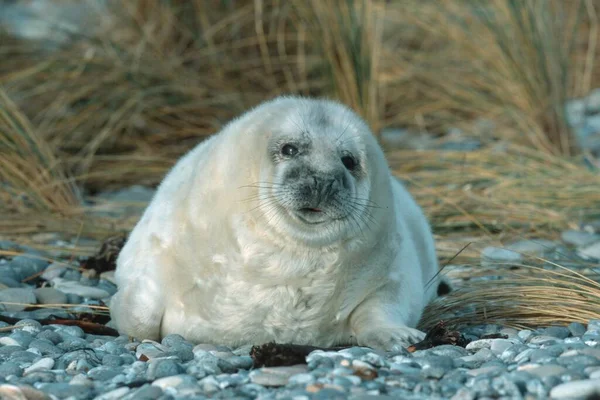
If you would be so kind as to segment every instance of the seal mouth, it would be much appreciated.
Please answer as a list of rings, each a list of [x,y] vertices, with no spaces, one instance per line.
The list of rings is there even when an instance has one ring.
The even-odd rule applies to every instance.
[[[322,211],[321,209],[315,208],[301,208],[300,211],[306,213],[321,213]]]

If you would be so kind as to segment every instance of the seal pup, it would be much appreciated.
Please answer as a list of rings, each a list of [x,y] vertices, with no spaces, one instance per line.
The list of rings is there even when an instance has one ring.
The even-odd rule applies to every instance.
[[[203,141],[178,161],[160,184],[155,195],[118,256],[116,274],[118,290],[110,302],[111,317],[119,332],[141,339],[157,340],[168,334],[178,334],[193,342],[235,346],[273,342],[320,346],[357,345],[389,350],[421,340],[425,335],[415,327],[427,303],[436,295],[438,266],[431,231],[423,212],[408,192],[391,173],[382,150],[366,123],[348,107],[334,101],[286,96],[267,101],[228,123],[219,133]]]

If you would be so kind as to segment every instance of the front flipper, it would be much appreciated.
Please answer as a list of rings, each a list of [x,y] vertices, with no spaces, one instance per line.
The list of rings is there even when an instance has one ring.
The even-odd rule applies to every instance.
[[[424,339],[425,333],[414,328],[421,314],[423,298],[417,293],[413,293],[409,290],[405,291],[404,295],[400,295],[395,284],[393,283],[381,288],[358,306],[350,316],[350,325],[358,345],[389,351],[393,351],[402,347],[407,347]],[[410,294],[416,295],[411,298]]]
[[[120,333],[128,335],[140,340],[146,339],[159,340],[160,336],[161,324],[164,312],[164,306],[163,297],[157,281],[147,280],[133,280],[119,283],[119,288],[116,294],[112,298],[110,302],[110,312],[112,320]]]

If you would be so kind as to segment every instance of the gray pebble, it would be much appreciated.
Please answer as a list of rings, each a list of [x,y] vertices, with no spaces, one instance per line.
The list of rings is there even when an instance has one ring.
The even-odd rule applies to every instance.
[[[54,344],[58,344],[63,341],[63,337],[54,331],[50,329],[45,329],[38,333],[36,337],[39,339],[43,339],[48,340]]]
[[[554,344],[559,343],[559,339],[556,338],[551,336],[543,335],[537,335],[532,337],[528,340],[530,344],[545,345],[550,345]]]
[[[53,286],[58,290],[66,294],[75,294],[84,298],[97,299],[102,299],[106,298],[111,295],[106,291],[97,287],[84,285],[78,282],[79,281],[68,280],[65,278],[55,278],[53,281]]]
[[[38,303],[43,304],[63,304],[67,303],[67,296],[62,292],[53,288],[49,287],[39,288],[35,289],[34,293]]]
[[[29,345],[29,349],[30,348],[36,349],[40,351],[42,355],[46,356],[55,357],[62,355],[65,352],[59,348],[50,341],[45,339],[39,339],[35,338]]]
[[[502,354],[502,353],[513,345],[513,341],[506,339],[492,339],[491,346],[490,344],[490,349],[494,354],[498,355]]]
[[[296,366],[263,368],[256,370],[250,372],[250,381],[253,383],[271,387],[285,386],[293,375],[307,372],[306,366],[302,365]]]
[[[580,256],[588,260],[592,260],[599,261],[600,259],[600,241],[593,243],[579,248],[577,252],[579,256]]]
[[[0,379],[4,379],[12,375],[17,377],[21,377],[23,374],[23,368],[21,368],[20,363],[19,363],[12,361],[8,361],[6,362],[0,363]]]
[[[145,341],[138,345],[136,351],[136,356],[139,360],[143,355],[149,359],[155,358],[162,357],[166,356],[168,349],[164,346],[157,342],[153,341]]]
[[[120,356],[115,355],[111,354],[107,354],[102,357],[102,363],[104,366],[111,367],[116,367],[120,366],[124,364],[124,359]]]
[[[98,381],[107,381],[113,378],[121,373],[122,369],[114,366],[110,367],[104,366],[99,366],[90,369],[87,374],[90,379]]]
[[[316,379],[312,374],[308,373],[299,373],[294,375],[289,378],[288,383],[290,385],[307,385],[313,383]]]
[[[13,272],[6,266],[3,269],[0,265],[0,285],[3,285],[9,288],[15,288],[24,287],[25,285],[13,277],[15,276]]]
[[[15,312],[24,310],[30,304],[36,304],[36,298],[34,293],[32,289],[28,288],[8,288],[0,290],[0,307],[4,310],[10,312]]]
[[[61,399],[71,398],[78,399],[85,399],[90,397],[92,393],[92,388],[87,386],[81,385],[71,385],[67,383],[45,383],[37,386],[39,389],[49,394]]]
[[[23,255],[20,255],[13,258],[10,262],[10,266],[16,274],[16,280],[21,281],[25,279],[40,273],[45,270],[48,265],[48,261]]]
[[[13,353],[19,351],[24,350],[24,348],[20,346],[16,345],[9,345],[7,346],[1,346],[0,349],[0,359],[6,359]]]
[[[41,276],[41,278],[47,281],[52,281],[54,278],[61,277],[67,269],[69,267],[63,263],[59,263],[55,262],[47,266]]]
[[[171,359],[154,359],[149,362],[149,366],[147,372],[148,379],[154,380],[171,376],[182,374],[184,371],[183,367],[175,360]]]
[[[13,339],[16,343],[16,344],[25,348],[29,347],[30,343],[34,340],[34,336],[30,333],[25,331],[20,330],[16,330],[8,336],[9,338]]]
[[[557,326],[554,326],[543,329],[542,334],[548,336],[557,338],[561,339],[565,339],[567,337],[571,334],[570,329],[567,327]]]
[[[156,386],[152,386],[148,384],[143,386],[136,390],[132,390],[132,391],[122,398],[122,400],[138,400],[136,399],[152,400],[161,398],[163,395],[163,391],[160,387]]]
[[[568,328],[572,336],[576,337],[580,337],[581,336],[585,333],[586,329],[586,328],[583,324],[576,322],[572,322],[574,323],[569,324]]]
[[[373,352],[373,350],[369,348],[363,347],[349,347],[351,348],[344,349],[339,351],[338,354],[353,359],[357,359],[368,354]]]
[[[70,352],[78,350],[86,349],[90,349],[90,344],[84,339],[79,338],[65,335],[62,342],[57,345],[58,348],[66,352]]]
[[[515,252],[529,255],[540,256],[554,249],[558,244],[554,241],[543,239],[533,239],[529,240],[523,240],[512,243],[507,245],[506,248]]]
[[[42,357],[32,352],[23,350],[18,350],[20,351],[15,351],[10,354],[10,360],[17,363],[22,364],[30,364],[36,361],[38,359]],[[0,354],[0,359],[2,359],[2,357]]]
[[[419,364],[422,368],[421,372],[421,376],[428,378],[432,378],[439,379],[443,377],[443,375],[454,367],[454,363],[452,358],[444,356],[429,356],[421,358],[416,358],[415,362]]]
[[[521,261],[522,257],[519,253],[504,248],[494,247],[489,246],[483,249],[481,254],[482,256],[482,262],[487,265],[490,262],[497,262],[516,263]]]
[[[41,331],[42,327],[41,323],[35,320],[29,319],[22,319],[15,324],[15,327],[19,329],[35,335]]]
[[[594,396],[600,396],[600,380],[596,379],[589,379],[572,382],[568,382],[555,387],[549,392],[552,399],[575,399],[594,398]]]
[[[566,243],[579,247],[587,245],[595,242],[600,240],[600,235],[595,235],[587,232],[575,230],[566,230],[561,235],[561,239]]]
[[[127,351],[124,346],[120,344],[115,341],[110,341],[108,342],[107,342],[102,346],[99,348],[101,349],[109,354],[118,355],[125,353],[127,353]]]
[[[588,323],[587,329],[591,331],[600,331],[600,319],[590,319]]]
[[[433,355],[446,356],[452,358],[457,358],[469,355],[469,353],[466,349],[459,346],[449,345],[442,345],[434,347],[430,350]]]
[[[530,330],[523,330],[518,333],[518,337],[524,342],[528,342],[531,338],[533,336],[533,332]]]
[[[79,304],[83,302],[83,298],[77,294],[67,293],[67,300],[68,304]]]

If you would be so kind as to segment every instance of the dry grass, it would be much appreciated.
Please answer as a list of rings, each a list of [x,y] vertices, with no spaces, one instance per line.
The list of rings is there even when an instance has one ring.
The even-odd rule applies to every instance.
[[[421,328],[427,330],[441,320],[447,320],[451,326],[457,327],[477,324],[490,323],[519,328],[533,328],[540,326],[560,325],[576,322],[586,324],[591,319],[600,319],[600,285],[597,273],[584,272],[564,267],[548,261],[546,267],[523,264],[497,264],[493,268],[475,273],[481,267],[473,265],[468,275],[494,276],[500,279],[491,280],[468,281],[447,297],[436,301],[429,305],[420,324]]]
[[[440,134],[455,126],[479,137],[486,147],[473,153],[389,151],[391,167],[407,183],[433,222],[441,258],[446,261],[468,241],[501,243],[517,237],[555,237],[560,230],[575,227],[579,221],[600,217],[599,177],[571,155],[577,151],[562,108],[569,96],[581,96],[600,84],[600,65],[597,61],[598,5],[594,0],[456,1],[411,0],[394,2],[362,0],[305,1],[261,0],[240,3],[206,0],[151,2],[135,0],[111,3],[109,12],[93,18],[96,31],[78,36],[75,41],[49,53],[30,43],[3,36],[0,40],[0,180],[9,183],[0,190],[0,235],[32,245],[30,237],[41,232],[62,232],[66,237],[103,238],[129,230],[137,220],[101,216],[96,212],[111,205],[82,206],[81,191],[89,201],[96,192],[135,184],[156,185],[179,156],[249,107],[279,94],[290,93],[336,98],[353,107],[378,133],[381,128],[395,126]],[[430,310],[426,322],[462,310],[469,317],[454,322],[502,321],[513,325],[585,320],[598,304],[597,285],[573,272],[562,271],[560,275],[529,266],[520,270],[498,269],[505,279],[493,282],[499,290],[490,293],[489,283],[472,282]],[[461,260],[483,275],[493,272],[479,269],[476,245],[462,253]],[[556,295],[556,306],[538,310],[536,306],[550,295]],[[481,120],[493,120],[495,129],[482,131]],[[74,253],[89,254],[95,249],[78,245]]]
[[[79,206],[78,189],[69,179],[52,150],[40,134],[34,130],[27,118],[7,96],[4,92],[0,90],[0,184],[2,188],[2,199],[6,202],[5,207],[22,213],[31,209],[48,213],[68,214],[75,207]]]

